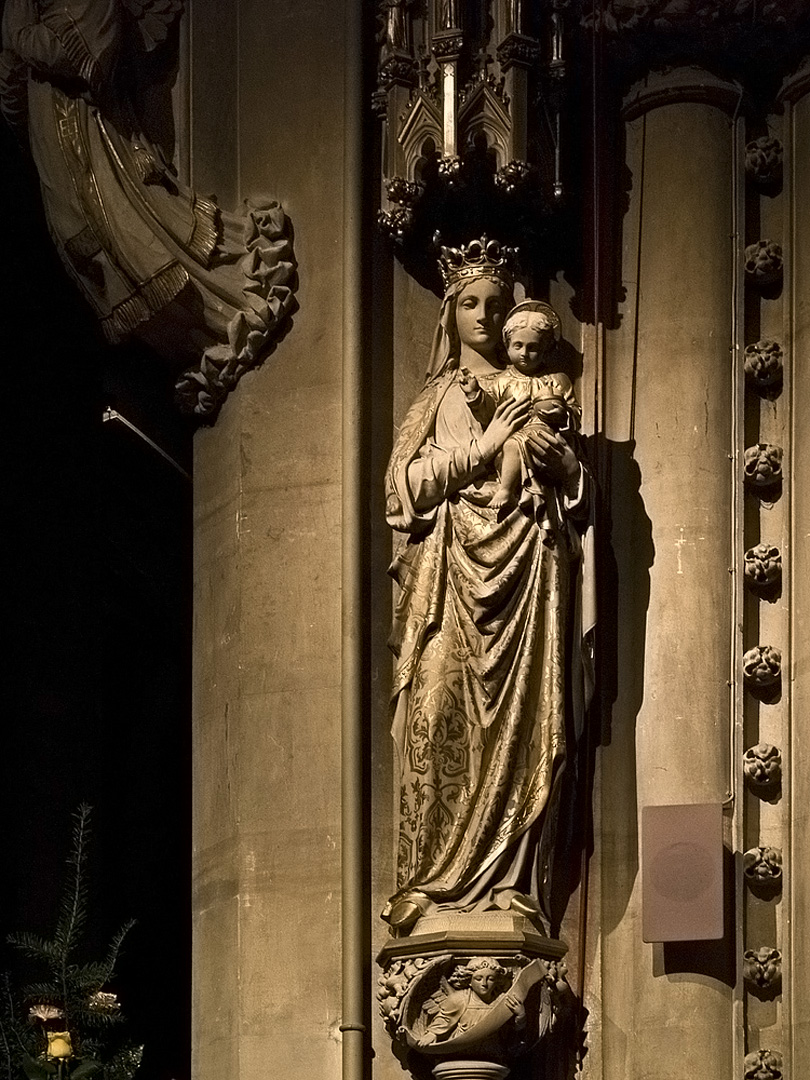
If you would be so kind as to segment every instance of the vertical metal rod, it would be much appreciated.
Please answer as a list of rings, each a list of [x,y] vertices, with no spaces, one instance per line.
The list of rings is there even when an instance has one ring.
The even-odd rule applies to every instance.
[[[731,585],[730,697],[728,786],[726,804],[731,807],[731,838],[734,861],[734,946],[736,958],[742,956],[745,938],[745,887],[742,872],[742,853],[744,849],[744,805],[739,795],[744,743],[744,689],[742,681],[744,594],[743,564],[744,542],[744,498],[743,475],[745,388],[742,372],[744,319],[744,281],[741,273],[745,215],[745,190],[741,175],[745,119],[734,115],[732,129],[731,329],[730,355],[731,373],[731,537],[731,556],[729,565],[733,579]],[[732,1076],[742,1077],[746,1035],[744,989],[734,989],[732,1008]]]
[[[807,928],[795,922],[793,881],[795,869],[793,812],[794,770],[794,739],[798,733],[793,692],[795,668],[793,642],[798,639],[795,634],[795,610],[793,580],[793,569],[797,543],[794,509],[797,486],[795,439],[797,424],[806,421],[797,417],[793,392],[796,356],[795,345],[798,302],[795,272],[798,239],[796,220],[796,137],[794,103],[788,100],[785,104],[783,141],[786,145],[787,167],[784,171],[782,198],[785,218],[783,231],[786,241],[787,255],[784,268],[783,293],[787,310],[784,316],[783,344],[785,363],[783,395],[788,417],[788,498],[785,534],[788,540],[787,558],[783,558],[783,594],[789,598],[785,650],[788,661],[783,666],[783,680],[787,675],[788,701],[784,747],[788,750],[788,782],[783,793],[783,847],[787,852],[783,890],[782,932],[784,936],[782,1020],[784,1061],[784,1075],[793,1075],[796,1052],[796,1034],[793,1023],[795,992],[793,974],[796,954],[795,941],[797,933],[805,933]]]
[[[363,842],[362,574],[363,564],[362,527],[362,229],[363,153],[362,0],[345,0],[343,223],[342,517],[342,635],[341,672],[342,757],[342,1046],[343,1080],[363,1080],[365,1049],[364,1003]]]

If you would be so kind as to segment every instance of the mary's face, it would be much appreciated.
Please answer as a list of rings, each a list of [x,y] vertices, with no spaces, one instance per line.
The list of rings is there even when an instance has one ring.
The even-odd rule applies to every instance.
[[[501,333],[507,306],[503,290],[496,282],[486,278],[475,279],[466,286],[458,296],[456,310],[456,326],[461,343],[484,355],[489,355],[497,349],[501,340]]]

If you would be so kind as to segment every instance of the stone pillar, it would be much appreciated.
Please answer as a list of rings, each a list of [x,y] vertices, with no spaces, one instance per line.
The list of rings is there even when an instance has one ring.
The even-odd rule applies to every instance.
[[[785,186],[789,201],[790,227],[786,300],[792,311],[786,328],[792,333],[792,419],[788,463],[791,473],[790,488],[793,493],[792,554],[789,565],[792,657],[791,670],[784,673],[792,688],[791,734],[785,781],[790,800],[791,838],[784,849],[786,898],[790,906],[790,925],[784,948],[787,971],[785,990],[792,1034],[792,1063],[786,1060],[786,1075],[799,1076],[810,1070],[810,943],[806,929],[810,923],[810,881],[806,872],[810,857],[810,672],[810,502],[802,488],[803,479],[810,474],[810,433],[807,429],[807,414],[810,407],[810,211],[804,193],[810,178],[810,61],[806,63],[787,89],[788,106],[785,121],[786,163]]]
[[[687,1058],[700,1060],[700,1071],[719,1080],[732,1080],[734,935],[717,942],[646,944],[641,940],[640,813],[645,805],[725,802],[730,790],[732,581],[732,423],[733,201],[734,135],[730,117],[739,96],[736,88],[694,69],[681,69],[666,76],[653,75],[632,91],[626,103],[627,162],[633,178],[624,230],[622,283],[626,291],[619,329],[607,335],[605,417],[610,465],[610,508],[615,569],[615,609],[599,615],[616,621],[617,655],[604,658],[605,691],[614,698],[601,754],[601,954],[602,1076],[681,1078]]]
[[[229,170],[239,198],[262,195],[278,198],[293,222],[300,278],[299,309],[290,332],[259,370],[246,376],[227,401],[214,427],[198,431],[195,450],[194,899],[194,1080],[308,1076],[337,1080],[341,1070],[340,902],[341,526],[342,233],[344,6],[301,1],[292,13],[256,4],[195,0],[193,16],[200,26],[238,29],[239,49],[221,46],[234,65],[193,65],[191,89],[196,136],[191,149],[196,184],[219,177],[224,166],[202,153],[217,142],[211,129],[204,139],[199,127],[233,115],[236,128],[220,141],[234,150]]]

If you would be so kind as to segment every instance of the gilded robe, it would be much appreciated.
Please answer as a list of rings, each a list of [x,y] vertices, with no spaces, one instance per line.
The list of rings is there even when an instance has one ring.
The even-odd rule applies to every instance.
[[[583,636],[578,568],[582,551],[576,521],[587,514],[587,473],[583,470],[573,499],[549,487],[546,499],[562,509],[550,534],[520,506],[501,519],[488,504],[498,482],[494,469],[482,462],[478,442],[483,431],[467,405],[454,369],[431,379],[403,421],[389,467],[386,486],[388,523],[411,534],[390,568],[400,588],[391,641],[397,659],[393,693],[393,732],[401,768],[398,888],[392,903],[416,890],[438,906],[458,910],[508,908],[514,894],[531,895],[543,908],[554,841],[558,791],[567,750],[566,699],[573,700],[580,717],[584,704],[580,665],[567,654],[568,621],[576,611],[576,638]],[[567,685],[572,666],[578,669],[577,687]]]

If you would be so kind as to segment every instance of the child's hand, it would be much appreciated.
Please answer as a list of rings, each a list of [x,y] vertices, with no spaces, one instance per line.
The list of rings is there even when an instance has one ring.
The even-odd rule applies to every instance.
[[[547,425],[556,430],[566,427],[568,420],[568,410],[566,406],[560,402],[552,399],[540,399],[534,403],[533,410],[536,416],[540,419],[546,422]]]

